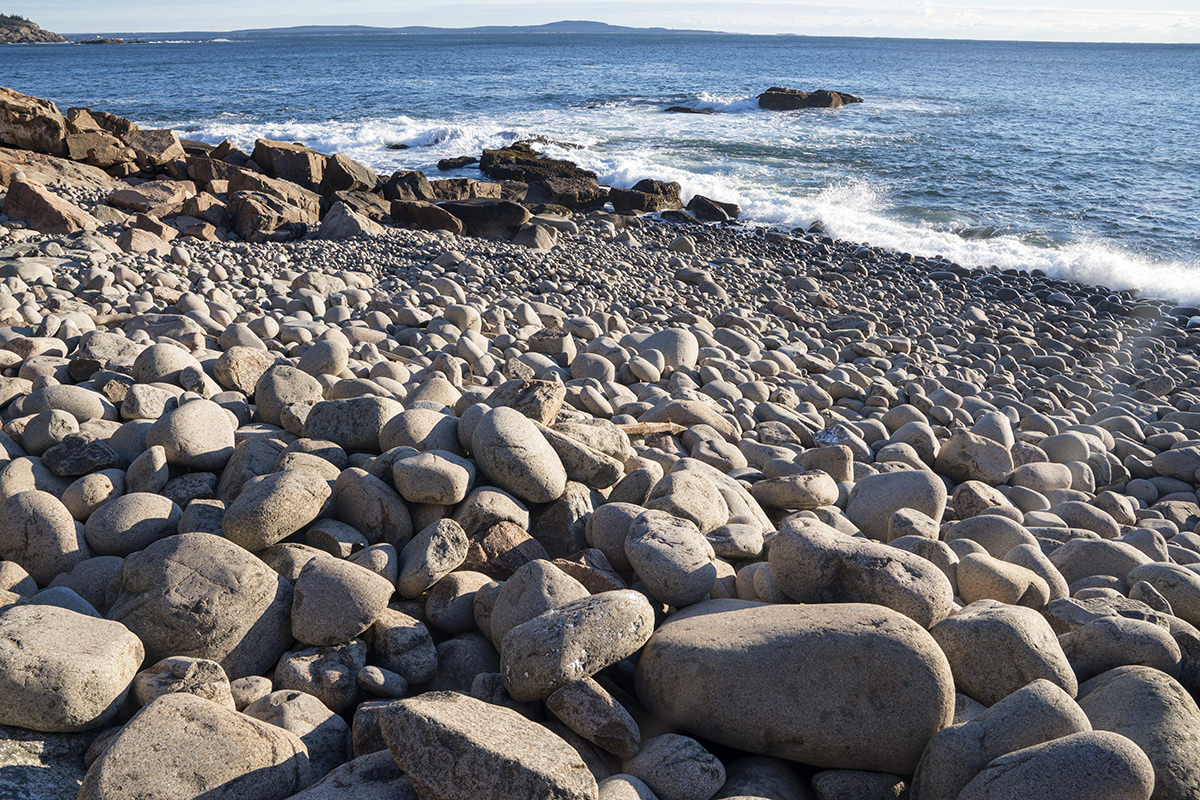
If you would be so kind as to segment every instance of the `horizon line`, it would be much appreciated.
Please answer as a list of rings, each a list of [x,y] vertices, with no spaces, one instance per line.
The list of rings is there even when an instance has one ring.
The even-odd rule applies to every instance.
[[[922,41],[1020,43],[1035,44],[1195,46],[1200,42],[1179,42],[1132,40],[1066,40],[1033,38],[1013,39],[974,37],[936,37],[847,34],[820,34],[789,32],[759,33],[702,29],[681,29],[658,26],[625,26],[593,20],[556,20],[551,22],[522,25],[481,25],[458,27],[426,25],[388,26],[317,24],[213,30],[190,29],[143,31],[85,31],[60,33],[66,37],[133,35],[140,36],[165,34],[225,35],[264,32],[280,32],[321,29],[311,35],[385,35],[390,34],[434,35],[447,33],[487,35],[487,31],[519,33],[531,35],[618,35],[634,31],[678,35],[709,35],[827,39],[876,39]],[[605,34],[570,31],[539,31],[535,29],[564,24],[588,24],[611,28],[614,32]]]

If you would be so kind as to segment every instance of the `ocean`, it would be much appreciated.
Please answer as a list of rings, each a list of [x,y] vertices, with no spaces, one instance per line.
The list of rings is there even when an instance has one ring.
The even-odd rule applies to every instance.
[[[1082,44],[684,34],[590,35],[538,34],[284,36],[242,41],[174,42],[111,46],[19,45],[0,47],[0,84],[68,106],[89,105],[213,144],[227,138],[248,149],[258,136],[301,142],[323,151],[344,153],[382,172],[414,168],[436,173],[436,161],[539,136],[542,150],[595,170],[603,183],[626,187],[646,177],[679,181],[685,192],[740,203],[749,222],[790,229],[819,222],[834,237],[921,255],[940,255],[967,266],[1039,269],[1056,276],[1200,303],[1200,45]],[[773,85],[834,89],[865,97],[865,103],[837,110],[761,111],[755,95]],[[663,113],[670,104],[713,110],[711,116]],[[470,166],[448,176],[479,176]]]

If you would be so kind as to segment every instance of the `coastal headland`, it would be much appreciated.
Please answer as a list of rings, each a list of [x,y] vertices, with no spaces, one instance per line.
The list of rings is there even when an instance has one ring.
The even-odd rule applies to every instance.
[[[737,206],[646,175],[632,186],[602,186],[590,172],[524,142],[476,153],[481,180],[392,173],[286,141],[204,145],[103,112],[0,91],[0,746],[0,795],[106,800],[139,794],[155,798],[542,798],[700,800],[711,798],[1191,798],[1200,786],[1200,377],[1200,308],[1016,270],[968,269],[945,260],[740,222]]]

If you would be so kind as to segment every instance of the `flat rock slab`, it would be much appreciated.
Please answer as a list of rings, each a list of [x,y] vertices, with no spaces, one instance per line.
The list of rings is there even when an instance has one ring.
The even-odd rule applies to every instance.
[[[528,797],[543,800],[598,800],[598,788],[594,777],[575,750],[558,736],[514,711],[453,692],[432,692],[392,704],[381,726],[393,757],[416,787],[419,796],[449,800],[505,800]]]

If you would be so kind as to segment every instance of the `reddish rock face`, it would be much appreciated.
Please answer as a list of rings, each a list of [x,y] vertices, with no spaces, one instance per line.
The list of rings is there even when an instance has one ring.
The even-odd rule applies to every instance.
[[[10,184],[3,208],[4,213],[14,220],[18,220],[35,229],[46,234],[59,235],[97,227],[100,223],[93,216],[66,200],[54,194],[39,184],[26,180],[15,180]]]
[[[56,155],[64,155],[66,151],[66,121],[52,102],[22,94],[0,86],[0,144]]]

